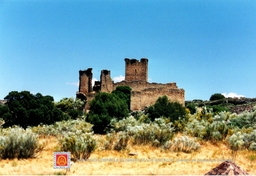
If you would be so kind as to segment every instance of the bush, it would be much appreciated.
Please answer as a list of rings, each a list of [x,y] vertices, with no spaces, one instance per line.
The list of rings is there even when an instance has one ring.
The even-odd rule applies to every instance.
[[[191,114],[192,114],[196,113],[196,107],[195,102],[194,104],[193,102],[188,104],[187,103],[186,108],[188,108]]]
[[[108,133],[107,136],[106,148],[111,148],[110,145],[115,145],[113,144],[117,141],[116,139],[121,137],[123,141],[123,142],[119,140],[119,143],[124,143],[121,145],[125,146],[126,144],[126,138],[124,138],[125,135],[130,136],[131,142],[134,144],[143,145],[150,144],[150,145],[158,147],[163,145],[173,137],[174,133],[173,134],[174,129],[171,122],[169,122],[169,119],[163,118],[158,118],[153,122],[146,123],[144,122],[146,119],[144,115],[140,119],[136,120],[133,116],[117,121],[115,118],[111,122],[111,126],[112,128],[111,133]],[[122,134],[121,136],[119,135]]]
[[[115,144],[114,145],[114,149],[119,151],[122,150],[126,149],[128,145],[129,138],[130,138],[128,134],[126,133],[128,132],[119,132],[118,134],[118,138]]]
[[[117,132],[112,132],[107,134],[106,137],[106,138],[103,149],[107,150],[111,150],[113,149],[118,151],[127,149],[128,143],[130,139],[130,137],[126,131],[118,131],[120,132],[115,133]]]
[[[61,151],[71,152],[71,157],[74,161],[81,160],[87,160],[90,156],[92,152],[96,149],[96,141],[93,137],[93,134],[91,133],[81,133],[81,131],[77,131],[76,133],[68,133],[64,135],[64,137],[59,139],[59,142],[61,147]]]
[[[216,113],[216,114],[220,112],[226,111],[227,113],[229,110],[229,109],[223,106],[219,105],[215,105],[211,106],[207,106],[207,108],[212,109],[212,112]]]
[[[174,138],[174,140],[172,141],[167,142],[163,147],[165,149],[169,149],[169,150],[178,152],[181,151],[187,153],[189,153],[193,151],[196,151],[201,148],[200,144],[193,139],[191,139],[186,136],[182,136],[178,138]]]
[[[61,101],[55,103],[55,106],[59,109],[66,114],[72,118],[70,119],[75,119],[80,118],[84,115],[83,110],[85,106],[86,102],[79,99],[69,98],[64,98],[60,100]]]
[[[126,130],[130,127],[133,127],[137,125],[141,125],[142,122],[139,120],[137,120],[132,116],[125,118],[121,120],[113,119],[111,121],[109,127],[110,125],[109,132],[115,131],[114,132],[124,131],[128,131]]]
[[[25,130],[19,127],[14,127],[12,128],[4,129],[1,131],[0,140],[0,158],[4,159],[9,158],[9,159],[18,158],[18,159],[25,158],[30,158],[35,157],[38,152],[42,151],[43,147],[39,142],[38,136],[29,129]]]
[[[219,93],[216,93],[212,95],[211,94],[210,101],[218,100],[225,99],[225,96]]]
[[[183,118],[186,113],[185,108],[180,104],[177,102],[171,102],[169,101],[167,96],[162,96],[164,97],[159,97],[154,105],[150,106],[147,111],[149,118],[153,121],[157,118],[164,117],[169,118],[171,122],[175,122],[174,121],[179,119],[179,117]]]
[[[243,148],[244,146],[244,135],[240,132],[238,132],[232,135],[227,139],[229,146],[232,150],[236,151]]]
[[[184,129],[184,132],[189,135],[214,142],[225,139],[227,136],[229,131],[229,127],[228,125],[230,122],[230,120],[236,117],[235,114],[231,114],[230,112],[223,112],[214,115],[212,112],[207,110],[207,108],[205,108],[201,111],[196,111],[198,112],[192,115],[190,113],[188,116],[188,121]]]
[[[43,124],[36,126],[32,127],[28,127],[34,132],[42,136],[62,136],[67,133],[73,133],[77,131],[78,130],[82,132],[82,133],[91,132],[92,130],[92,125],[89,123],[85,122],[85,120],[81,119],[77,119],[75,120],[71,120],[56,122],[54,124],[50,125],[43,125]]]
[[[236,127],[240,128],[240,129],[244,128],[248,128],[251,127],[255,129],[256,129],[256,112],[255,110],[252,112],[244,112],[238,115],[237,116],[237,117],[230,120],[229,126],[233,128]]]
[[[244,149],[255,150],[256,152],[256,145],[255,147],[256,141],[256,130],[254,130],[248,133],[244,132],[241,130],[233,134],[227,139],[229,146],[232,150],[236,151],[240,149]]]
[[[166,119],[162,118],[157,118],[159,119],[155,119],[155,121],[148,124],[144,123],[142,123],[139,125],[133,126],[129,126],[127,130],[130,137],[131,136],[132,136],[133,142],[133,144],[141,144],[145,145],[146,144],[150,144],[157,147],[164,145],[166,142],[172,139],[173,135],[174,128],[172,127],[172,123],[168,122]]]
[[[109,124],[112,118],[122,119],[123,118],[128,116],[128,107],[125,101],[121,99],[116,95],[102,92],[96,94],[95,98],[90,102],[90,111],[88,116],[87,119],[88,122],[94,125],[93,128],[94,132],[97,133],[102,134],[106,132],[105,129]]]

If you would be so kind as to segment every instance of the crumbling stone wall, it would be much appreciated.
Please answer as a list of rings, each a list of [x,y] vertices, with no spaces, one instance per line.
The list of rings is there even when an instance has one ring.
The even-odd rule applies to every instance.
[[[125,70],[125,80],[117,83],[114,83],[111,78],[109,70],[102,70],[101,73],[100,81],[96,81],[94,86],[92,89],[92,68],[83,71],[79,70],[79,77],[80,81],[79,86],[79,92],[77,92],[77,97],[81,96],[81,94],[86,95],[87,101],[85,109],[88,110],[89,108],[89,103],[94,97],[96,92],[107,92],[109,93],[116,89],[117,86],[128,86],[132,89],[131,98],[131,104],[130,106],[132,111],[139,110],[143,110],[144,108],[154,104],[159,97],[166,95],[170,101],[175,101],[185,105],[184,97],[185,93],[184,89],[179,89],[175,83],[169,83],[165,84],[157,83],[151,83],[147,82],[148,76],[148,59],[143,58],[139,61],[135,59],[130,59],[126,58],[125,61],[126,65]]]
[[[109,93],[113,91],[114,90],[113,87],[114,83],[111,78],[110,75],[110,71],[108,70],[103,70],[101,71],[101,75],[100,79],[101,85],[100,91],[104,92],[108,92]]]
[[[132,91],[131,100],[131,110],[135,111],[144,109],[155,103],[159,97],[166,95],[170,101],[178,102],[183,105],[185,105],[184,100],[184,95],[185,91],[183,89],[173,88],[166,86],[164,86],[160,84],[161,85],[155,85],[155,87],[153,88],[147,88],[143,90],[139,91]]]
[[[157,83],[151,83],[144,81],[121,81],[123,82],[114,83],[114,88],[115,90],[117,86],[129,86],[132,90],[137,91],[141,91],[145,89],[151,88],[162,87],[166,87],[170,89],[176,89],[178,88],[176,84],[177,83],[169,83],[165,84]]]
[[[88,68],[87,70],[80,70],[79,73],[79,92],[85,94],[85,95],[89,93],[90,92],[92,92],[92,68]]]

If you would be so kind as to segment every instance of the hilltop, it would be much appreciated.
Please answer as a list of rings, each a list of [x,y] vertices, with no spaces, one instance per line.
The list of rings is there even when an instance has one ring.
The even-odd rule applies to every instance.
[[[227,98],[219,100],[211,101],[195,100],[191,101],[187,101],[185,102],[186,106],[190,104],[193,104],[198,107],[207,106],[211,106],[209,107],[216,106],[225,108],[230,112],[239,114],[244,111],[248,111],[250,112],[252,111],[254,106],[256,106],[256,98],[247,98],[243,97],[241,98]]]

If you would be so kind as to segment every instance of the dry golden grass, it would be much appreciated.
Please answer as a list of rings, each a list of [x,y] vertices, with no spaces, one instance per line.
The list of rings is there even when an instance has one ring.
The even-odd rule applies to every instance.
[[[57,144],[57,139],[53,137],[42,139],[42,141],[46,142],[46,146],[42,152],[37,158],[20,160],[15,159],[11,160],[0,160],[0,174],[11,175],[17,174],[50,175],[59,175],[63,174],[72,175],[88,175],[92,174],[97,175],[102,174],[107,175],[111,175],[115,174],[120,175],[126,174],[139,175],[150,175],[154,174],[158,175],[165,174],[176,175],[178,174],[189,175],[193,174],[202,175],[206,173],[218,165],[225,160],[232,158],[231,153],[227,146],[221,143],[218,143],[214,145],[208,142],[202,142],[200,151],[189,153],[162,151],[161,149],[148,146],[130,146],[128,150],[119,152],[112,150],[96,150],[91,156],[88,161],[77,162],[72,165],[69,172],[63,169],[53,169],[53,152],[55,151]],[[256,175],[256,152],[248,151],[239,151],[236,158],[235,163],[242,168],[251,174]],[[139,154],[136,156],[129,156],[130,151]],[[101,161],[104,159],[108,159],[111,161]]]

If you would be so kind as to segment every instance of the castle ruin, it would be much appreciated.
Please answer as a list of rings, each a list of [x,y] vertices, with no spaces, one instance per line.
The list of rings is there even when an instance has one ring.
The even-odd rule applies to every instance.
[[[112,81],[109,70],[102,70],[101,72],[100,81],[95,81],[93,88],[92,85],[92,68],[88,68],[87,70],[79,70],[79,90],[77,93],[77,98],[84,99],[88,100],[85,107],[88,111],[89,107],[89,103],[94,97],[96,92],[105,92],[110,93],[115,90],[117,86],[128,86],[132,89],[131,96],[131,102],[130,107],[132,111],[142,110],[151,105],[155,103],[157,99],[161,96],[166,95],[170,101],[175,101],[180,103],[183,105],[185,104],[184,97],[185,92],[184,89],[179,89],[175,83],[169,83],[165,84],[157,83],[148,83],[148,59],[143,57],[140,61],[135,59],[131,59],[125,58],[125,80],[115,83]]]

